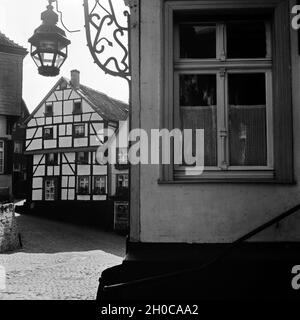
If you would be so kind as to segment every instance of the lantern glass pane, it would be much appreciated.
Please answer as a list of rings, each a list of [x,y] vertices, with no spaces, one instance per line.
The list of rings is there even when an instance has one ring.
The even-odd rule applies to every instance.
[[[65,58],[58,53],[56,58],[55,65],[56,67],[60,68],[60,67],[63,63],[65,59]]]
[[[56,54],[53,53],[41,53],[41,55],[44,67],[45,66],[52,66],[53,64],[54,55]]]
[[[42,64],[41,62],[38,54],[35,54],[33,57],[34,61],[39,68],[40,66],[41,68]]]

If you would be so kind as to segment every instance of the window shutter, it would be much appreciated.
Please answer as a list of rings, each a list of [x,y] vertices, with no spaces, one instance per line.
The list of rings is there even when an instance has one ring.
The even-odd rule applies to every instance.
[[[4,174],[10,174],[12,173],[13,163],[13,141],[9,140],[6,140],[4,144]]]
[[[274,32],[273,44],[274,60],[274,70],[273,75],[274,91],[274,150],[275,178],[278,183],[294,183],[293,168],[293,132],[292,109],[292,94],[291,71],[290,38],[289,36],[290,32],[289,5],[289,1],[282,1],[276,8],[274,14],[274,24],[273,28]]]

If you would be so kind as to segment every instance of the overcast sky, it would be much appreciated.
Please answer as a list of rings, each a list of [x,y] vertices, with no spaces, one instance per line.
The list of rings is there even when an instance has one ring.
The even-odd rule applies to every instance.
[[[59,76],[50,78],[40,76],[34,63],[28,53],[24,61],[23,90],[23,97],[30,111],[34,109],[45,96],[62,75],[70,79],[70,71],[77,68],[81,73],[81,83],[91,87],[108,95],[126,102],[128,101],[128,85],[125,80],[105,75],[99,67],[94,62],[87,46],[84,24],[84,17],[83,0],[59,0],[59,8],[63,13],[63,19],[66,26],[71,30],[80,29],[80,33],[67,33],[67,36],[72,42],[69,48],[69,56],[62,68]],[[46,10],[48,0],[0,0],[0,31],[12,40],[30,50],[30,46],[28,40],[33,34],[34,30],[41,24],[40,16],[42,11]],[[117,11],[122,12],[125,8],[123,0],[113,0]],[[94,0],[90,0],[91,5],[95,3]],[[106,0],[102,0],[104,5]],[[59,27],[62,27],[59,22]]]

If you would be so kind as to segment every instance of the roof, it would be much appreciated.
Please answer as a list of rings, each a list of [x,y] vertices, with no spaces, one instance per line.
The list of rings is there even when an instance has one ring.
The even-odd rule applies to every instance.
[[[27,50],[23,47],[19,45],[10,39],[0,31],[0,52],[5,52],[14,53],[18,54],[25,55],[27,54]]]
[[[97,113],[104,119],[108,121],[126,121],[128,117],[129,111],[129,106],[125,103],[116,99],[110,97],[105,94],[83,85],[80,85],[80,89],[75,89],[69,79],[62,77],[60,79],[49,92],[39,105],[33,111],[30,116],[25,119],[25,123],[28,123],[33,116],[51,95],[55,90],[60,83],[64,81],[68,82],[76,92],[81,95]]]
[[[83,85],[80,85],[80,90],[83,95],[93,104],[95,111],[99,113],[103,117],[109,120],[118,121],[124,121],[127,119],[129,111],[128,105],[118,100],[112,98],[103,93],[100,92]]]

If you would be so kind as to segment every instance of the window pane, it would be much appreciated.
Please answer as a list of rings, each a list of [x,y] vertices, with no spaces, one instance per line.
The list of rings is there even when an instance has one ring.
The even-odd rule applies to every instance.
[[[245,22],[233,22],[227,24],[227,58],[265,58],[267,53],[266,46],[266,32],[265,23],[260,21],[254,21],[250,22],[249,21]]]
[[[228,79],[229,91],[229,128],[230,150],[230,165],[235,166],[267,166],[267,160],[266,115],[266,97],[265,74],[230,74]]]
[[[212,24],[181,24],[180,27],[180,58],[206,59],[212,58],[216,58],[216,25]]]
[[[196,129],[204,129],[205,166],[217,166],[217,138],[216,131],[217,133],[216,94],[216,75],[180,75],[180,107],[182,129],[193,129],[193,153],[195,156],[196,146]]]

